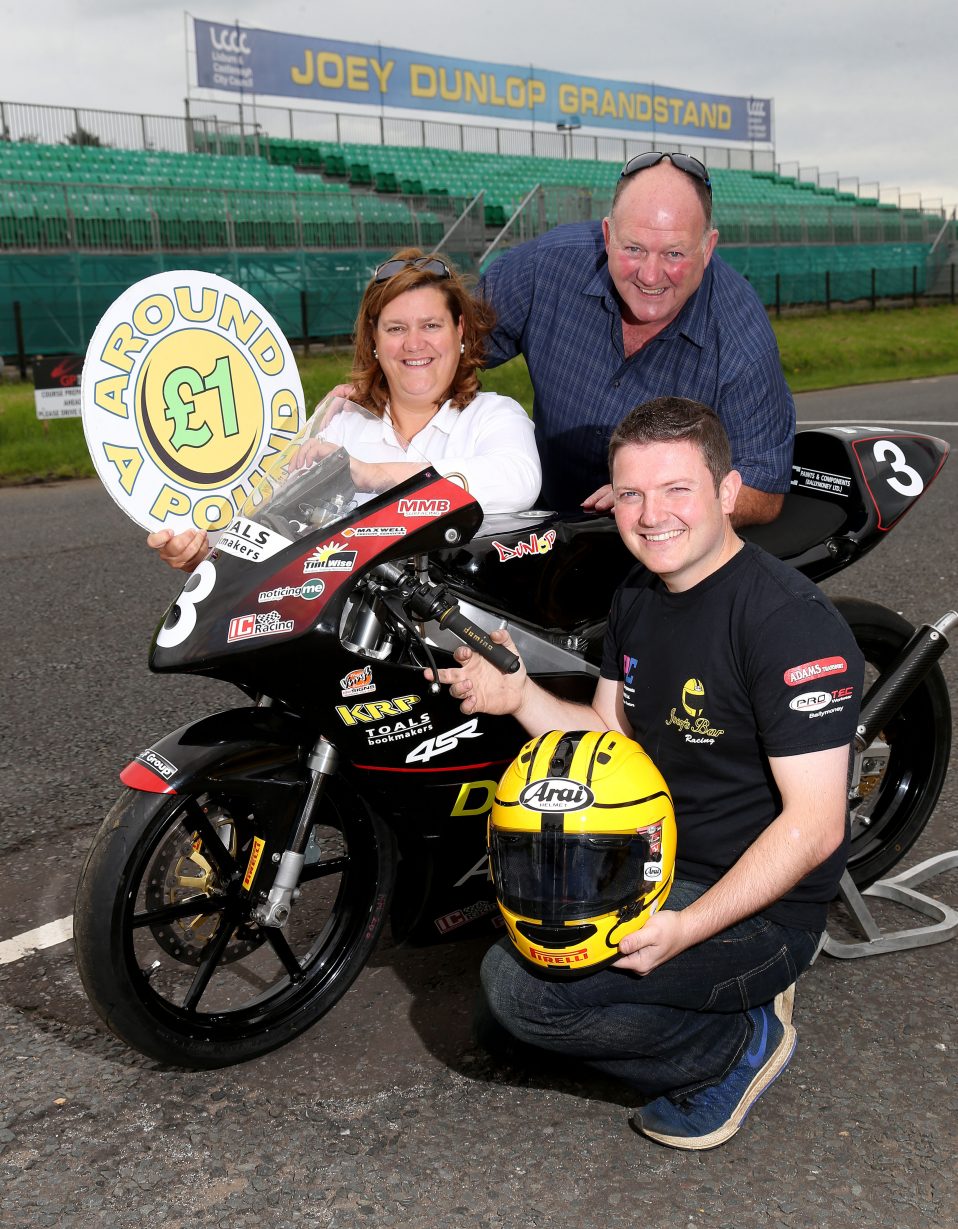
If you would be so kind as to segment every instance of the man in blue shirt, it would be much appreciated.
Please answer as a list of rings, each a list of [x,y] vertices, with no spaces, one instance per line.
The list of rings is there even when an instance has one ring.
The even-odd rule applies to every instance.
[[[610,215],[601,222],[564,225],[499,257],[486,273],[480,288],[497,313],[497,325],[487,344],[488,366],[497,366],[521,352],[526,358],[535,394],[533,415],[544,474],[543,498],[551,507],[568,508],[579,502],[604,511],[612,507],[607,479],[607,448],[612,429],[633,406],[664,395],[683,396],[715,407],[731,440],[734,464],[744,481],[733,516],[733,524],[764,523],[776,517],[789,484],[795,421],[794,403],[783,377],[776,340],[761,303],[745,279],[714,255],[718,233],[711,225],[711,190],[705,166],[686,155],[647,153],[630,160],[619,179]]]

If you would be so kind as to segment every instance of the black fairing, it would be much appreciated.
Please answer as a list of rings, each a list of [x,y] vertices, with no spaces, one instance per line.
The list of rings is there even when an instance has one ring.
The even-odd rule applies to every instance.
[[[485,519],[477,538],[453,550],[440,550],[434,556],[436,565],[462,598],[502,615],[543,628],[548,633],[575,632],[606,618],[614,591],[635,561],[623,544],[611,516],[579,512],[564,515],[546,512]],[[525,553],[504,554],[521,551],[523,546],[531,548]]]

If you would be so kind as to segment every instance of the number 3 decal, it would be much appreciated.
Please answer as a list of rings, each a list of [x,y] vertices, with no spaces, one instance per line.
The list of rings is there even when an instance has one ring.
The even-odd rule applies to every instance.
[[[873,446],[873,455],[876,462],[880,464],[890,459],[894,476],[885,476],[885,480],[891,488],[903,496],[916,499],[924,489],[924,484],[920,474],[906,462],[904,453],[898,445],[888,440],[879,440]]]
[[[175,624],[169,627],[163,625],[157,635],[156,642],[159,647],[174,647],[186,640],[193,630],[197,621],[196,606],[211,594],[216,578],[215,566],[209,558],[200,563],[178,597],[175,609],[179,609],[179,618]]]

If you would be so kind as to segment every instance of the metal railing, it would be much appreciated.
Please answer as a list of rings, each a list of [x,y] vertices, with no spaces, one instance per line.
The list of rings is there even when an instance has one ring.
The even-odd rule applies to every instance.
[[[938,233],[935,237],[928,259],[929,271],[929,285],[934,284],[942,268],[948,263],[952,256],[954,246],[958,237],[958,209],[953,208],[950,217],[946,217]]]
[[[257,105],[251,101],[214,103],[187,99],[183,116],[167,116],[0,101],[0,139],[48,144],[100,144],[118,148],[190,152],[194,147],[194,132],[202,135],[206,148],[215,147],[218,136],[230,152],[258,155],[270,137],[301,140],[380,145],[397,145],[509,155],[624,162],[636,153],[654,148],[692,154],[717,169],[774,170],[774,149],[669,142],[650,136],[632,138],[557,131],[548,127],[510,128],[369,114],[362,115]]]
[[[623,163],[633,155],[653,148],[691,154],[716,169],[773,170],[776,164],[773,148],[732,147],[672,142],[652,137],[617,137],[556,130],[550,127],[512,128],[370,114],[346,114],[263,106],[244,103],[202,102],[194,99],[187,102],[188,114],[196,121],[212,122],[234,134],[258,134],[295,140],[324,141],[339,144],[394,145],[502,155],[575,159]]]
[[[469,198],[431,195],[383,197],[345,192],[280,192],[234,188],[146,187],[124,184],[77,184],[0,180],[0,251],[107,250],[121,252],[176,251],[228,251],[236,249],[394,249],[404,246],[433,247],[440,243],[469,204]]]
[[[125,184],[0,180],[0,250],[42,251],[92,249],[123,251],[396,247],[410,245],[431,249],[454,237],[458,249],[471,251],[477,259],[495,234],[495,246],[518,243],[567,222],[601,219],[609,209],[610,197],[582,187],[540,186],[491,203],[489,193],[466,196],[360,193],[343,190],[290,192],[238,187],[144,186]],[[782,207],[716,203],[715,217],[723,246],[756,246],[927,243],[944,259],[957,230],[954,216],[942,227],[937,215],[851,206],[798,205]]]

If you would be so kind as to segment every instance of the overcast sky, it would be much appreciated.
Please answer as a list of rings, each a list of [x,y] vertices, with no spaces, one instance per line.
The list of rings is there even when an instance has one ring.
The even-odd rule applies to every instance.
[[[416,0],[356,0],[346,4],[196,0],[195,17],[300,34],[408,48],[432,54],[542,67],[581,75],[775,99],[776,157],[882,186],[884,199],[895,199],[893,189],[958,203],[958,3],[954,0],[745,0],[725,6],[715,0],[672,0],[654,5],[637,0],[607,0],[600,6],[573,0],[478,0],[473,4]],[[19,0],[0,0],[0,99],[180,115],[187,88],[184,8],[165,0],[43,0],[36,7]]]

